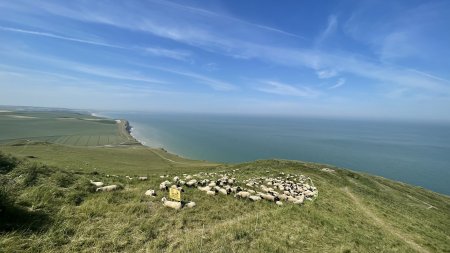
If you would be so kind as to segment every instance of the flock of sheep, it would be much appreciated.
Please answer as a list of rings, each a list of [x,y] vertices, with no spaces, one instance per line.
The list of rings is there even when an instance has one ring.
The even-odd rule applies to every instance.
[[[192,175],[185,174],[181,177],[177,176],[173,177],[171,181],[167,180],[168,175],[159,176],[167,179],[159,184],[159,191],[169,191],[170,188],[175,188],[184,193],[184,187],[193,188],[197,189],[211,196],[219,194],[226,195],[232,195],[236,198],[245,199],[252,201],[260,201],[264,200],[272,202],[279,206],[283,206],[283,202],[287,202],[295,204],[301,204],[306,200],[311,200],[318,196],[318,190],[314,185],[311,179],[302,175],[296,175],[281,173],[275,177],[264,176],[251,178],[239,182],[234,176],[235,172],[239,171],[239,168],[226,173],[224,172],[220,173],[216,172],[208,173],[203,172]],[[196,206],[196,202],[175,201],[171,201],[164,197],[161,200],[164,206],[176,209],[180,209],[185,207],[190,208]],[[116,185],[103,186],[103,182],[97,182],[91,181],[91,183],[97,187],[95,191],[111,191],[120,188]],[[150,189],[143,193],[147,196],[156,197],[156,190]],[[138,180],[147,180],[147,177],[138,177]],[[126,177],[131,180],[132,178],[128,176]]]

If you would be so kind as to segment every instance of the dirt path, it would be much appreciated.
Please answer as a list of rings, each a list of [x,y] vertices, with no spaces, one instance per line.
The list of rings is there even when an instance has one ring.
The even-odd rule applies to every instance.
[[[427,253],[430,252],[410,239],[405,235],[399,231],[395,228],[388,224],[382,219],[380,218],[364,205],[357,196],[352,193],[351,192],[348,188],[349,187],[345,187],[344,190],[347,195],[353,200],[357,207],[363,211],[365,215],[371,218],[374,222],[378,226],[394,235],[409,245],[410,247],[418,252],[422,252]]]
[[[153,150],[150,149],[152,152],[161,158],[165,160],[173,163],[184,164],[191,164],[193,163],[188,163],[176,161],[170,159],[165,157],[157,152]]]

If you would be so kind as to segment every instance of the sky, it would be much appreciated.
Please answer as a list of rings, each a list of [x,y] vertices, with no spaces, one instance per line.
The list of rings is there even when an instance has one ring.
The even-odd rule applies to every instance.
[[[184,1],[169,0],[116,1],[96,0],[52,1],[0,0],[0,105],[44,106],[99,110],[120,110],[164,112],[255,114],[433,120],[450,121],[450,1],[350,1],[303,1],[299,0],[271,1],[262,0]]]

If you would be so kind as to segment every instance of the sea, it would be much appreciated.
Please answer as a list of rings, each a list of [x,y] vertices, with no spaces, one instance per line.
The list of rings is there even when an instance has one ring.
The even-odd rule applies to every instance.
[[[100,112],[96,114],[118,119],[127,119],[132,127],[132,134],[145,145],[152,147],[161,147],[171,152],[187,158],[227,163],[237,163],[261,159],[288,159],[322,163],[381,176],[426,188],[450,196],[450,123],[379,120],[266,116],[196,114],[116,112]]]

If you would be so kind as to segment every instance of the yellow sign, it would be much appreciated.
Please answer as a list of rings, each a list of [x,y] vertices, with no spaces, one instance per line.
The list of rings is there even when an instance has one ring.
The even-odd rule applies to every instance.
[[[169,191],[169,197],[174,200],[179,201],[181,201],[181,193],[178,189],[174,188],[170,188]]]

